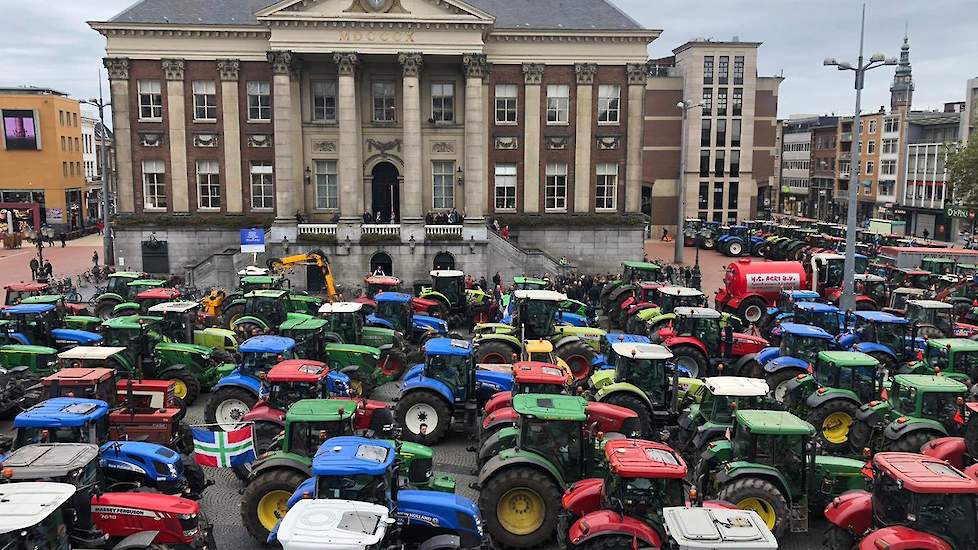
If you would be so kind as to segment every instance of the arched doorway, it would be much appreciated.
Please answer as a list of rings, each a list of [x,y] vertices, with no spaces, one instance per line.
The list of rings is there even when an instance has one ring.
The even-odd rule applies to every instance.
[[[383,252],[378,252],[373,255],[370,260],[370,273],[374,274],[393,275],[392,260],[390,256]]]
[[[452,254],[445,252],[440,252],[435,257],[433,263],[433,270],[455,270],[455,259]]]
[[[389,162],[381,162],[372,169],[372,213],[374,217],[379,212],[383,223],[388,223],[391,218],[391,212],[399,221],[399,174],[397,168]]]

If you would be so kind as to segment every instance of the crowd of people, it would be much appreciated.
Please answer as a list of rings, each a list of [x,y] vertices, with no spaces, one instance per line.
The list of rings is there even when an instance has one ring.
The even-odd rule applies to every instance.
[[[464,223],[465,217],[465,212],[456,210],[454,207],[449,211],[440,211],[436,212],[430,211],[425,215],[425,225],[460,225]]]

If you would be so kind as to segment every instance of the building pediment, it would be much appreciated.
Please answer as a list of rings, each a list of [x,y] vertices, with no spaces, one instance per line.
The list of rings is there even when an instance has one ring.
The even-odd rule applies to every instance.
[[[493,16],[460,0],[283,0],[257,12],[255,17],[260,21],[267,22],[273,25],[278,22],[286,24],[290,22],[375,23],[450,23],[492,25],[494,21]]]

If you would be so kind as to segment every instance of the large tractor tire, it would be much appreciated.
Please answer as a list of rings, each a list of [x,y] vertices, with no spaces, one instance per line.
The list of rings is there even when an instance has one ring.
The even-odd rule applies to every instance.
[[[217,426],[224,431],[231,431],[242,426],[241,418],[254,406],[258,399],[255,395],[241,388],[235,387],[224,387],[211,394],[204,411],[206,423]]]
[[[245,303],[238,303],[236,304],[230,304],[225,308],[222,307],[221,315],[223,316],[223,320],[227,323],[227,328],[233,330],[235,321],[244,314]]]
[[[850,429],[855,420],[859,407],[854,403],[845,399],[834,399],[823,403],[809,412],[807,419],[818,431],[817,436],[821,441],[824,449],[832,453],[846,453],[850,450],[849,433]]]
[[[181,400],[188,406],[193,404],[200,394],[200,383],[184,365],[174,365],[159,374],[160,379],[172,381],[175,384],[174,395]]]
[[[756,325],[762,322],[764,315],[766,314],[767,304],[762,298],[755,296],[751,296],[742,301],[735,314],[741,319],[752,325]]]
[[[771,395],[778,403],[783,403],[786,396],[788,383],[799,374],[803,374],[800,371],[786,368],[769,375],[765,376],[767,382],[770,389]]]
[[[922,448],[930,441],[942,437],[941,433],[926,430],[913,432],[894,441],[887,442],[886,446],[888,451],[914,453],[920,453]]]
[[[726,243],[724,253],[729,256],[738,257],[743,255],[745,248],[744,242],[737,240],[733,240]]]
[[[241,498],[240,511],[242,522],[250,535],[256,540],[264,545],[271,530],[288,512],[287,502],[297,488],[307,477],[296,470],[286,469],[279,469],[264,472],[248,484]]]
[[[649,408],[647,403],[638,396],[620,391],[612,394],[603,401],[606,403],[619,406],[635,411],[638,416],[639,424],[643,439],[658,441],[660,439],[659,435],[655,430],[652,412]]]
[[[96,304],[94,315],[104,320],[111,318],[114,309],[120,302],[113,299],[104,299]]]
[[[567,342],[555,350],[557,356],[567,364],[576,380],[580,381],[586,379],[590,374],[591,361],[597,356],[594,351],[586,342],[579,340]]]
[[[487,531],[498,548],[511,549],[533,548],[551,539],[555,531],[563,490],[554,479],[540,469],[526,466],[518,466],[505,470],[490,478],[481,488],[478,504],[486,524]]]
[[[823,536],[823,546],[824,550],[856,550],[857,543],[853,535],[846,530],[833,524],[829,525]]]
[[[188,483],[188,487],[192,495],[199,498],[208,485],[207,479],[201,466],[197,464],[192,455],[182,455],[181,460],[183,468],[183,474]]]
[[[427,445],[437,444],[447,433],[451,425],[453,415],[450,406],[443,397],[433,392],[422,390],[409,393],[398,401],[395,410],[395,418],[402,431],[403,439]]]
[[[519,353],[510,344],[500,341],[491,341],[478,344],[474,353],[474,362],[477,364],[481,363],[496,364],[507,364],[515,362],[512,357]]]
[[[350,379],[350,389],[354,395],[364,398],[370,398],[375,388],[374,382],[368,373],[364,371],[364,367],[347,373]]]
[[[708,372],[709,365],[707,357],[699,350],[692,346],[684,345],[682,346],[676,346],[673,350],[674,360],[677,366],[685,368],[689,373],[689,377],[694,378],[704,375]]]
[[[724,486],[719,492],[718,499],[732,503],[737,508],[756,511],[775,537],[780,539],[787,531],[789,518],[789,506],[785,497],[777,487],[765,479],[747,477],[736,480]]]

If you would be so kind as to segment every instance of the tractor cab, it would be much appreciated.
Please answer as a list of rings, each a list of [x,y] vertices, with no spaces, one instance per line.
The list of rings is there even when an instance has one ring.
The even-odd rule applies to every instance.
[[[272,367],[265,376],[264,380],[267,386],[266,402],[268,407],[282,411],[286,411],[294,403],[304,399],[326,399],[332,393],[329,388],[330,384],[329,376],[333,374],[325,363],[300,359],[291,359],[279,363]]]
[[[918,342],[915,336],[912,323],[906,319],[888,313],[873,311],[858,311],[853,314],[854,323],[851,334],[843,334],[838,339],[839,346],[844,349],[851,346],[853,350],[876,356],[889,369],[900,363],[912,360],[916,357],[916,349],[922,346],[922,339]]]
[[[547,339],[553,334],[557,313],[560,308],[560,304],[567,298],[564,294],[548,290],[521,290],[513,292],[512,325],[518,329],[522,329],[522,338],[527,339]]]
[[[655,263],[631,261],[625,261],[623,267],[621,281],[627,284],[631,284],[637,281],[648,280],[657,280],[662,267]]]
[[[876,275],[865,273],[858,273],[854,275],[854,282],[856,293],[856,305],[857,309],[866,309],[879,310],[883,304],[887,304],[887,298],[889,291],[884,278]],[[829,301],[835,303],[839,300],[838,296],[830,296]]]
[[[78,347],[58,355],[62,365],[69,365],[42,379],[44,399],[49,399],[57,397],[77,397],[100,400],[108,403],[111,409],[121,407],[126,411],[132,409],[140,413],[157,411],[168,408],[181,409],[182,405],[175,397],[175,385],[172,381],[156,380],[121,380],[114,369],[83,365],[90,360],[95,364],[104,364],[103,359],[91,359],[92,356],[99,356],[98,352],[106,348],[86,348]]]
[[[955,324],[954,307],[950,304],[934,300],[907,300],[906,319],[917,326],[919,336],[925,338],[949,338],[955,336]]]
[[[523,276],[515,276],[513,286],[515,290],[545,290],[549,284],[548,282],[542,279]]]
[[[242,343],[239,349],[241,360],[237,370],[243,375],[259,377],[259,373],[266,373],[275,365],[286,359],[293,359],[295,343],[294,339],[277,336],[264,335],[251,338]]]
[[[978,264],[959,264],[961,263],[955,265],[954,270],[954,274],[967,279],[973,279],[976,274],[978,274]]]
[[[971,381],[978,381],[978,341],[961,338],[932,338],[927,340],[923,356],[923,363],[911,366],[912,372],[918,374],[931,374],[939,372],[945,376],[969,385]]]
[[[834,347],[833,335],[819,327],[797,323],[781,323],[781,339],[778,351],[778,358],[793,358],[799,360],[805,364],[814,364],[817,354]],[[777,358],[768,358],[766,353],[758,356],[772,360]],[[767,362],[759,359],[763,365]]]
[[[19,302],[22,304],[51,304],[55,306],[59,316],[63,319],[65,326],[69,328],[79,328],[85,330],[94,329],[101,322],[100,318],[87,315],[88,311],[88,303],[75,303],[67,302],[65,295],[59,294],[48,294],[46,293],[24,298]]]
[[[705,307],[706,303],[706,296],[702,291],[692,288],[672,286],[658,288],[654,299],[657,305],[660,307],[661,313],[671,313],[678,307]]]
[[[412,304],[412,297],[408,294],[393,292],[383,292],[375,295],[376,309],[366,320],[368,325],[385,327],[409,336],[411,342],[418,343],[435,334],[448,334],[448,324],[444,320],[433,317],[415,314]]]
[[[146,314],[151,307],[156,305],[168,302],[173,302],[179,300],[182,294],[178,289],[160,286],[156,286],[139,292],[135,295],[133,302],[123,303],[116,306],[113,310],[113,316],[126,315],[137,313]],[[142,281],[136,281],[130,284],[140,283]]]
[[[681,414],[678,421],[679,431],[676,444],[677,448],[697,457],[710,441],[724,439],[727,430],[732,426],[736,410],[770,409],[766,396],[769,392],[769,387],[765,381],[755,378],[732,376],[706,377],[703,382],[704,391],[700,403],[691,403]]]
[[[891,287],[909,287],[923,289],[929,289],[933,275],[931,272],[922,269],[908,268],[892,268],[887,276],[887,284]]]
[[[445,297],[452,311],[464,309],[466,302],[466,295],[465,276],[463,272],[458,270],[432,270],[429,274],[431,278],[432,285],[429,290]]]
[[[791,312],[796,304],[810,302],[816,302],[820,300],[820,296],[817,292],[810,290],[799,290],[782,290],[777,298],[776,305],[774,309],[778,312],[784,313]],[[769,314],[774,312],[769,311]]]
[[[10,339],[17,343],[29,345],[40,345],[62,349],[66,349],[78,345],[96,345],[102,340],[102,336],[96,333],[80,330],[63,328],[63,318],[59,313],[56,306],[52,304],[19,304],[0,309],[0,318],[9,322],[4,327]]]
[[[643,396],[643,400],[656,409],[666,409],[674,403],[676,389],[673,378],[679,374],[672,364],[673,354],[663,346],[655,344],[617,343],[612,346],[615,358],[614,369],[599,371],[588,380],[589,389],[599,401],[605,401],[609,392],[601,390],[613,384],[627,384],[638,390],[637,394]],[[645,415],[651,413],[650,409]]]
[[[153,289],[164,288],[166,283],[165,281],[158,279],[148,279],[140,278],[126,282],[125,294],[122,295],[125,301],[132,301],[137,300],[139,295],[144,292]],[[179,297],[179,292],[175,293],[168,293]],[[152,293],[146,299],[152,299]]]
[[[526,393],[543,394],[571,394],[569,383],[570,377],[569,372],[551,363],[531,360],[514,363],[511,368],[513,380],[511,390],[497,392],[487,400],[483,408],[483,431],[480,437],[492,429],[497,419],[505,421],[515,414],[511,409],[513,396]],[[504,409],[508,411],[504,416],[498,412]]]
[[[811,277],[814,291],[824,294],[826,289],[842,287],[845,256],[837,253],[817,253],[812,255],[809,263],[805,266]],[[868,265],[868,260],[865,256],[857,254],[855,258],[855,273],[861,274],[866,272]]]
[[[144,362],[151,363],[154,347],[165,339],[162,330],[161,318],[153,316],[131,315],[130,316],[116,317],[108,319],[102,323],[102,334],[104,338],[104,345],[127,348],[125,353],[134,369],[142,368]]]
[[[577,396],[524,394],[513,397],[513,408],[519,416],[517,421],[519,442],[517,446],[519,450],[538,455],[551,463],[564,479],[576,480],[588,477],[596,462],[602,458],[597,456],[593,445],[586,424],[587,417],[586,410],[587,403],[584,398]]]
[[[105,294],[116,294],[125,297],[129,295],[129,283],[140,279],[143,274],[138,272],[122,271],[118,271],[108,275],[107,284]]]
[[[5,286],[5,297],[4,306],[9,306],[18,304],[25,298],[45,294],[49,288],[49,284],[45,283],[31,282],[26,283],[22,282],[18,283],[12,283]]]
[[[920,269],[928,271],[935,275],[942,275],[955,274],[955,268],[956,264],[955,260],[949,258],[925,257],[920,261]]]
[[[688,372],[691,378],[699,378],[707,375],[721,362],[730,362],[760,351],[768,346],[768,342],[762,338],[747,334],[734,332],[731,324],[725,321],[724,316],[715,309],[700,307],[679,307],[674,310],[676,318],[672,326],[660,330],[653,338],[673,350],[677,364]]]
[[[369,276],[364,279],[365,287],[365,297],[372,299],[378,294],[382,292],[400,292],[402,282],[399,278],[391,276]]]
[[[277,327],[287,320],[289,311],[289,291],[278,289],[252,291],[244,295],[245,301],[242,317],[252,317],[262,320],[267,327]],[[245,337],[250,336],[252,331],[246,331],[255,323],[240,323],[236,321],[235,331],[240,333],[244,332]]]
[[[284,285],[287,288],[290,282],[287,278],[282,276],[269,274],[267,269],[262,270],[266,273],[260,274],[248,274],[239,276],[238,290],[241,294],[245,294],[259,290],[271,290],[282,289]]]
[[[363,304],[358,302],[336,302],[332,303],[324,303],[319,309],[319,315],[327,321],[327,331],[338,336],[340,342],[355,344],[361,343],[361,335],[364,325]]]
[[[796,305],[795,311],[792,321],[799,324],[810,325],[821,329],[835,337],[846,329],[845,322],[845,316],[839,308],[833,305],[816,302],[805,302]]]
[[[4,483],[0,488],[0,534],[0,548],[7,550],[64,550],[72,547],[68,526],[69,519],[75,519],[67,504],[75,494],[75,487],[65,483],[43,482]]]
[[[887,302],[887,307],[882,308],[882,311],[899,316],[904,316],[907,312],[907,302],[910,300],[919,300],[924,298],[926,292],[923,288],[903,287],[899,287],[890,291],[890,296]]]
[[[815,378],[818,388],[815,392],[822,397],[834,389],[849,391],[859,404],[866,403],[878,397],[883,389],[885,373],[880,370],[880,363],[873,357],[863,353],[844,351],[820,351],[814,364]]]
[[[161,330],[164,336],[174,342],[202,345],[214,349],[230,352],[236,350],[238,346],[237,337],[234,332],[219,328],[210,327],[198,330],[198,321],[201,316],[201,304],[189,301],[176,301],[156,304],[149,307],[147,311],[148,315],[161,317]]]

